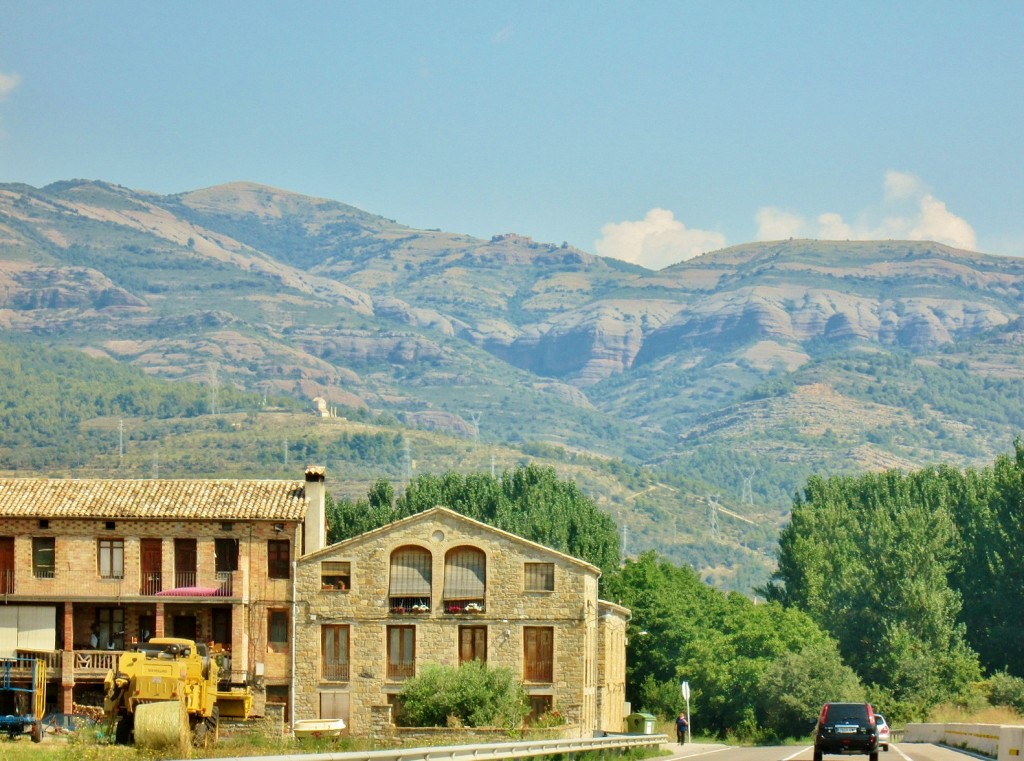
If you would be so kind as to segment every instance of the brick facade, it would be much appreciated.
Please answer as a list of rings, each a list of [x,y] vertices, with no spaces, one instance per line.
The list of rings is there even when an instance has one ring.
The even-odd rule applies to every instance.
[[[353,734],[381,737],[395,732],[374,726],[392,715],[387,704],[401,689],[403,678],[427,663],[455,664],[475,656],[524,677],[534,710],[556,709],[566,718],[566,732],[583,735],[623,729],[626,609],[598,599],[598,568],[440,507],[325,548],[325,469],[310,467],[303,482],[251,481],[156,481],[0,479],[0,613],[9,624],[0,634],[0,656],[29,655],[47,659],[50,710],[73,712],[75,703],[97,703],[104,678],[122,648],[146,636],[184,636],[208,643],[220,654],[224,687],[249,686],[257,716],[269,705],[291,719],[343,717]],[[391,568],[399,557],[411,557],[408,583],[430,584],[423,597],[395,597]],[[51,615],[52,641],[40,644],[37,620]],[[226,572],[217,548],[237,548],[237,562]],[[9,623],[22,615],[37,628],[31,637]],[[326,647],[332,647],[334,665],[325,669]],[[399,663],[388,665],[389,645]],[[22,637],[35,643],[26,651]]]

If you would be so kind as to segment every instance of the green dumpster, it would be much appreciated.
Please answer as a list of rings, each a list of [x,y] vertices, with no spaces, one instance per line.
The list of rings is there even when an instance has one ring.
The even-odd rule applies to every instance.
[[[635,712],[630,714],[626,718],[626,732],[629,734],[640,734],[651,735],[655,734],[655,725],[656,717],[652,714],[641,712]]]

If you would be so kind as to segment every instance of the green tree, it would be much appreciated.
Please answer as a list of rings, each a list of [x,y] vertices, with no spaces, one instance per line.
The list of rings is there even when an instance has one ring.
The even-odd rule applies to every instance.
[[[333,543],[438,506],[444,506],[469,517],[594,564],[606,573],[617,568],[619,561],[618,537],[615,522],[572,482],[560,480],[553,469],[529,465],[505,472],[500,479],[484,473],[465,475],[449,472],[442,476],[424,475],[412,481],[403,494],[396,496],[388,481],[379,480],[371,488],[367,499],[354,502],[344,500],[332,501],[328,508],[328,540]]]
[[[679,567],[646,552],[635,561],[629,561],[606,581],[605,595],[631,608],[632,612],[627,653],[627,698],[643,709],[672,717],[680,708],[680,681],[690,682],[694,728],[723,735],[730,734],[752,738],[765,734],[784,735],[789,729],[786,716],[767,713],[766,707],[780,691],[765,693],[771,682],[765,680],[778,660],[807,652],[816,655],[818,663],[827,663],[826,675],[845,673],[835,644],[805,613],[776,604],[758,605],[736,593],[725,595],[705,585],[693,570]],[[809,701],[820,704],[832,696],[830,683],[813,679],[807,687],[813,694]]]
[[[855,477],[812,478],[794,504],[791,520],[781,533],[778,569],[767,592],[770,598],[805,611],[838,641],[843,658],[867,684],[878,686],[910,716],[921,716],[938,703],[958,697],[980,674],[976,655],[967,644],[965,627],[957,621],[961,597],[948,581],[959,546],[951,508],[953,490],[962,476],[951,468],[930,468],[910,474],[894,471]]]

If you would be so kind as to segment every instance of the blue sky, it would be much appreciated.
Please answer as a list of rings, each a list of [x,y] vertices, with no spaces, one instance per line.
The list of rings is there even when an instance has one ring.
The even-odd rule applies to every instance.
[[[100,179],[138,189],[170,194],[242,179],[345,202],[410,225],[482,236],[511,232],[659,267],[726,245],[783,237],[933,239],[990,253],[1024,254],[1024,2],[615,2],[90,2],[0,0],[0,181],[36,185],[72,178]]]

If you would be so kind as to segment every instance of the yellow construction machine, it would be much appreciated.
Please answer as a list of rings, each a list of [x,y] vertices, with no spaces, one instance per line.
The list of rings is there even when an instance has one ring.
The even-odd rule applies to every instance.
[[[247,718],[252,704],[252,697],[248,690],[218,691],[219,667],[205,644],[178,638],[153,638],[120,655],[115,671],[108,672],[105,683],[104,711],[116,742],[150,748],[178,746],[185,750],[189,743],[202,748],[217,740],[220,715]]]

